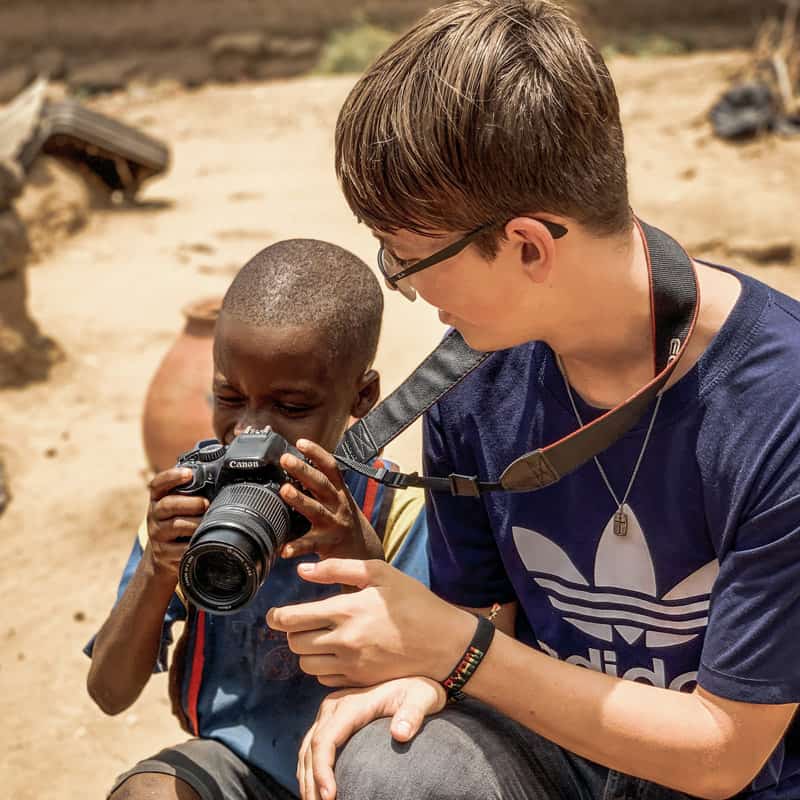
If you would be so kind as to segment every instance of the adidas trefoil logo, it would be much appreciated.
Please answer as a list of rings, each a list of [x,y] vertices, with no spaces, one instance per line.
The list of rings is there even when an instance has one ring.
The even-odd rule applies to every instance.
[[[613,516],[606,525],[596,552],[593,584],[582,575],[562,548],[538,532],[521,527],[513,527],[514,542],[524,565],[547,595],[550,603],[569,624],[604,642],[613,642],[615,630],[628,644],[636,643],[644,636],[644,645],[649,648],[671,647],[688,642],[700,635],[707,626],[710,592],[719,571],[718,561],[712,560],[680,582],[659,599],[657,592],[654,567],[648,545],[638,520],[630,507],[626,505],[629,522],[627,537],[616,536],[613,531]]]

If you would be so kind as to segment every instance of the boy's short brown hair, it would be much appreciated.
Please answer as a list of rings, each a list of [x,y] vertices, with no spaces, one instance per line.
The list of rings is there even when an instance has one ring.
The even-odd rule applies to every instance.
[[[494,220],[501,226],[516,215],[545,211],[571,217],[600,235],[619,233],[631,225],[623,136],[616,92],[604,60],[574,22],[550,0],[458,0],[430,12],[382,55],[354,86],[340,113],[336,131],[336,169],[348,202],[357,216],[370,227],[389,232],[405,229],[424,234],[440,231],[468,231]],[[492,255],[497,235],[494,231],[482,247]]]

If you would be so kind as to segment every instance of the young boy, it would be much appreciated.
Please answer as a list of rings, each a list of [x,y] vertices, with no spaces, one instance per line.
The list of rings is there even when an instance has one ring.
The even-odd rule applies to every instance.
[[[248,426],[270,427],[303,450],[314,468],[284,455],[283,466],[305,486],[311,497],[282,486],[282,498],[313,522],[308,534],[287,545],[253,602],[232,616],[213,615],[186,605],[177,590],[178,564],[187,544],[174,540],[192,535],[209,501],[172,493],[190,475],[177,467],[156,475],[150,484],[151,504],[121,580],[117,604],[87,650],[93,659],[87,682],[90,695],[107,714],[118,714],[134,702],[153,671],[164,671],[173,621],[188,620],[173,670],[178,715],[196,738],[156,754],[117,779],[109,797],[219,800],[223,798],[288,799],[296,794],[295,766],[299,744],[327,690],[303,673],[283,634],[268,630],[263,619],[270,606],[330,596],[331,589],[302,583],[295,568],[310,555],[389,559],[397,566],[427,583],[426,533],[421,494],[402,496],[352,474],[341,475],[332,458],[321,448],[334,449],[351,417],[362,417],[379,397],[379,375],[371,368],[379,337],[383,303],[379,284],[367,266],[354,255],[334,245],[309,239],[277,243],[256,255],[237,275],[225,296],[214,340],[213,426],[217,437],[226,444]]]
[[[431,492],[429,510],[432,593],[379,562],[328,561],[307,567],[306,579],[366,589],[309,606],[273,609],[268,619],[327,686],[372,686],[328,697],[300,753],[305,798],[409,798],[744,798],[774,800],[800,797],[800,727],[793,720],[800,693],[800,303],[732,270],[694,261],[700,297],[697,325],[667,387],[633,428],[593,460],[542,491],[466,498]],[[649,250],[629,207],[622,133],[615,89],[603,60],[561,10],[548,0],[460,0],[430,13],[359,80],[342,109],[337,128],[337,167],[349,205],[381,241],[379,261],[388,280],[412,299],[419,294],[476,349],[498,351],[428,413],[425,431],[426,473],[435,477],[456,473],[494,482],[517,457],[561,439],[633,395],[654,377],[654,347],[650,299]],[[470,697],[442,710],[447,676]],[[486,613],[497,602],[495,635],[465,609]],[[353,735],[332,772],[337,749]],[[368,656],[355,646],[370,641]]]

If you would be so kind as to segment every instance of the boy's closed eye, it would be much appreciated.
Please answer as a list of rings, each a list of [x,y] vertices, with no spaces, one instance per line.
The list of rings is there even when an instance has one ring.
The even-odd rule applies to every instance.
[[[229,390],[221,390],[215,388],[213,394],[215,403],[222,406],[229,407],[235,407],[243,404],[247,401],[244,397]]]
[[[264,407],[271,408],[278,413],[286,417],[293,418],[302,417],[314,411],[318,404],[311,402],[290,401],[279,396],[272,398],[266,398],[263,403]],[[249,399],[228,385],[214,386],[214,401],[216,405],[226,408],[236,408],[247,405]]]
[[[309,405],[294,404],[276,401],[274,404],[275,409],[280,413],[288,417],[297,418],[304,416],[310,413],[314,410],[315,406]]]

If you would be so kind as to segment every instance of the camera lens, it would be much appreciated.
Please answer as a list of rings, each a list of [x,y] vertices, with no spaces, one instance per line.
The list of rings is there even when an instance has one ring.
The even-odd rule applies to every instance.
[[[193,574],[196,583],[205,594],[217,596],[221,599],[239,595],[246,587],[246,575],[240,566],[240,562],[225,552],[211,552],[207,551],[197,558]]]
[[[290,512],[278,494],[279,486],[248,483],[237,483],[224,486],[210,506],[181,560],[180,571],[181,586],[185,594],[195,605],[212,613],[234,613],[250,601],[263,583],[280,551],[290,536]]]

